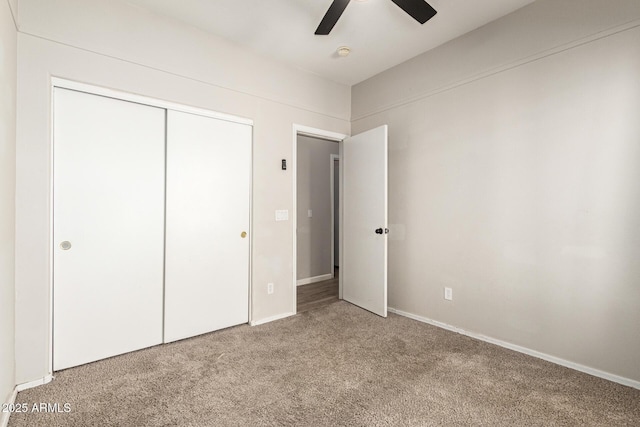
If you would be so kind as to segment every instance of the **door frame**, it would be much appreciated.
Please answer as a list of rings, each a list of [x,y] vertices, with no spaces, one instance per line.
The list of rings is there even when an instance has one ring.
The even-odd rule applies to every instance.
[[[49,157],[49,212],[48,236],[49,242],[48,302],[49,310],[48,316],[49,322],[48,333],[49,337],[48,348],[49,359],[48,364],[49,374],[44,379],[28,383],[29,387],[50,382],[53,378],[54,371],[53,366],[54,305],[53,254],[55,243],[53,239],[54,213],[53,209],[54,201],[54,160],[55,150],[53,126],[53,119],[55,103],[54,96],[55,87],[136,103],[157,107],[167,110],[171,110],[194,114],[231,122],[252,126],[251,156],[250,161],[249,216],[249,243],[248,288],[249,324],[251,324],[253,316],[252,298],[253,288],[252,272],[253,260],[252,256],[253,250],[253,172],[254,134],[253,127],[254,123],[253,119],[228,114],[140,95],[58,77],[52,76],[50,80],[49,95],[50,116],[49,125],[49,142],[51,147]]]
[[[292,220],[293,247],[292,260],[292,268],[293,272],[292,283],[292,313],[297,314],[297,141],[298,135],[314,137],[339,143],[339,156],[342,157],[342,141],[350,135],[346,134],[320,129],[294,123],[292,127],[292,183],[293,187]],[[339,257],[341,260],[342,246],[342,228],[340,228],[339,243],[340,252]],[[340,162],[339,179],[339,187],[342,188],[342,162]],[[339,279],[339,297],[342,298],[342,279],[340,274]],[[342,223],[342,212],[340,209],[339,216],[339,223]],[[340,192],[340,206],[342,206],[342,190]]]
[[[340,190],[340,172],[341,158],[340,154],[330,154],[330,195],[331,217],[331,252],[330,261],[331,277],[335,278],[335,162],[338,161],[339,184],[338,186]],[[342,192],[338,190],[338,197],[340,198]],[[342,223],[339,219],[338,224]]]

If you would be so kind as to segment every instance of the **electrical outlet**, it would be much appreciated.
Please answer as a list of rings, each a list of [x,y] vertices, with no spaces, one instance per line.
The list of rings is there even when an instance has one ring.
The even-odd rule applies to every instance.
[[[269,294],[273,294],[274,290],[274,284],[272,283],[268,283],[267,286],[267,293]]]
[[[452,300],[453,298],[453,293],[452,288],[448,287],[445,287],[444,290],[444,299],[447,300]]]
[[[308,217],[311,218],[312,216],[312,211],[310,208],[308,211]]]

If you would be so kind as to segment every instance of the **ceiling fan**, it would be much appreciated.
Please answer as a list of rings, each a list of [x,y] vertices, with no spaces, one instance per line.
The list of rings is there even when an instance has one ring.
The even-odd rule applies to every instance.
[[[423,24],[436,15],[437,11],[424,0],[391,0],[398,6],[417,21]],[[327,11],[315,32],[315,35],[328,35],[348,5],[351,0],[334,0]]]

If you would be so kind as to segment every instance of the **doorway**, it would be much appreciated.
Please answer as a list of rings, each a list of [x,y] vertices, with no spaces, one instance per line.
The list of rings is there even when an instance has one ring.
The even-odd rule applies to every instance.
[[[299,313],[312,310],[323,307],[339,300],[340,299],[339,284],[339,226],[340,222],[339,209],[340,204],[339,175],[340,171],[339,166],[340,157],[339,154],[330,154],[329,165],[329,185],[330,193],[329,197],[330,211],[330,226],[328,230],[331,237],[330,246],[330,261],[329,270],[331,273],[331,277],[324,280],[301,285],[299,279],[297,289],[297,312]],[[298,244],[298,249],[302,246]],[[298,150],[303,152],[306,150]]]
[[[300,126],[294,125],[293,153],[294,209],[293,219],[294,241],[294,307],[293,312],[307,311],[338,300],[340,284],[336,268],[339,264],[340,250],[339,226],[340,222],[340,160],[341,141],[346,135]]]
[[[336,171],[335,164],[339,159],[339,142],[313,136],[297,134],[297,156],[296,160],[297,170],[296,180],[297,202],[296,206],[297,220],[296,270],[297,306],[298,312],[322,306],[338,300],[338,282],[336,278],[335,247],[336,241],[334,231],[340,220],[335,220],[335,207],[340,205],[335,200],[335,196],[339,196],[339,190],[335,184]]]
[[[298,312],[298,287],[333,279],[331,270],[336,260],[326,263],[326,255],[332,251],[337,252],[340,271],[338,278],[338,299],[342,299],[383,317],[387,316],[387,238],[389,231],[387,222],[388,128],[386,124],[350,137],[294,124],[293,129],[293,243],[293,313]],[[313,141],[333,145],[337,142],[339,158],[338,166],[338,251],[330,246],[320,254],[311,243],[317,235],[322,240],[335,239],[332,228],[327,227],[318,232],[313,230],[314,217],[319,205],[313,201],[310,195],[303,195],[304,190],[311,192],[314,183],[321,183],[321,187],[326,189],[327,180],[331,191],[331,174],[326,172],[318,179],[309,178],[315,167],[306,144],[301,144],[299,140],[308,137]],[[325,153],[319,164],[331,169],[332,161],[326,162],[328,154],[331,160],[331,153]],[[317,256],[319,268],[314,271]],[[298,179],[299,173],[307,179]],[[327,212],[324,207],[320,207],[323,214]],[[327,263],[330,267],[323,271]]]

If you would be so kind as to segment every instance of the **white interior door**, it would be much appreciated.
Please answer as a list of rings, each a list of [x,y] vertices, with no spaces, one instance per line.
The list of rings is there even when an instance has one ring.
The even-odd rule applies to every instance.
[[[54,245],[53,249],[54,311],[54,369],[59,370],[161,343],[162,339],[162,310],[163,278],[165,110],[65,89],[56,88],[54,92]]]
[[[250,199],[252,126],[168,110],[167,165],[166,247],[165,282],[165,330],[164,341],[168,342],[247,322],[249,301]]]
[[[387,125],[344,139],[342,160],[343,186],[342,262],[340,266],[344,299],[385,318],[387,314],[387,206]]]

